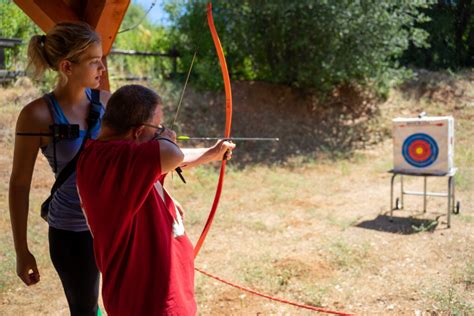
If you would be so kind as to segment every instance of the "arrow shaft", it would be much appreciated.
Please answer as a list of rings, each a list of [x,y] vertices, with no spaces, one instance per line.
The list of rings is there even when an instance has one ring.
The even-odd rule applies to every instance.
[[[189,140],[220,140],[222,139],[234,141],[279,141],[279,138],[273,138],[253,137],[231,137],[227,138],[223,137],[194,137],[178,136],[177,139],[178,140],[184,141]]]

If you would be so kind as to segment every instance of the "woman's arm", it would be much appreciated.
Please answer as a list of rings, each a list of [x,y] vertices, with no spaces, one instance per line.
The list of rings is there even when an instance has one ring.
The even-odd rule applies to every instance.
[[[33,171],[36,159],[42,139],[41,136],[16,136],[14,148],[13,164],[9,187],[9,206],[14,244],[17,257],[17,273],[26,285],[36,284],[39,280],[39,274],[34,256],[29,251],[27,240],[27,224],[29,204],[29,196]],[[25,107],[21,112],[17,121],[16,132],[45,132],[42,122],[48,124],[50,119],[47,107],[43,100],[36,100]]]

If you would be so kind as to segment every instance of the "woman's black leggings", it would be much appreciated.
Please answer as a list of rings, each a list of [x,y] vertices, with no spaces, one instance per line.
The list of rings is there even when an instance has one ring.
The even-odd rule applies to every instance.
[[[98,308],[99,278],[99,274],[94,257],[92,236],[89,231],[81,232],[75,232],[57,229],[49,227],[49,246],[51,259],[55,268],[59,275],[63,286],[72,316],[96,316]]]

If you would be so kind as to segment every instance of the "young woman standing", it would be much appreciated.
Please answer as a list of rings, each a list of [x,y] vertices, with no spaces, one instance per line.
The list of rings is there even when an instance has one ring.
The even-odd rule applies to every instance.
[[[17,274],[25,284],[32,285],[40,281],[40,275],[35,258],[28,249],[27,232],[27,222],[29,206],[29,195],[34,167],[39,149],[45,156],[57,177],[61,171],[78,152],[87,133],[87,118],[94,103],[92,89],[98,89],[105,68],[102,62],[102,50],[100,36],[86,23],[59,23],[45,35],[35,35],[30,41],[28,51],[29,67],[33,68],[35,77],[40,77],[48,68],[58,73],[58,81],[52,92],[27,104],[22,110],[17,120],[13,162],[9,191],[9,201],[12,229],[16,254]],[[96,315],[98,308],[99,273],[95,262],[91,235],[82,211],[76,188],[76,176],[74,171],[54,194],[49,205],[48,221],[49,227],[49,249],[52,262],[61,280],[72,315]],[[68,139],[57,140],[45,135],[51,133],[51,126],[60,124],[64,126],[79,125],[79,135]],[[89,129],[92,139],[98,135],[102,115],[104,111],[102,104],[106,104],[110,94],[105,91],[100,91],[99,118],[96,124]],[[23,133],[38,134],[31,136],[17,135]]]

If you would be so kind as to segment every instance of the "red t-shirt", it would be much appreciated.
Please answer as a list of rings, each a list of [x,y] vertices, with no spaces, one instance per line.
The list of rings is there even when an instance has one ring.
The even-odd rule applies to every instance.
[[[97,265],[102,274],[103,282],[102,294],[105,308],[109,315],[196,315],[196,305],[194,297],[194,269],[193,248],[185,233],[180,216],[172,200],[162,185],[165,176],[161,174],[160,159],[160,147],[158,141],[150,141],[139,145],[128,141],[99,141],[89,140],[78,162],[77,171],[77,184],[83,207],[94,241],[94,248]]]

